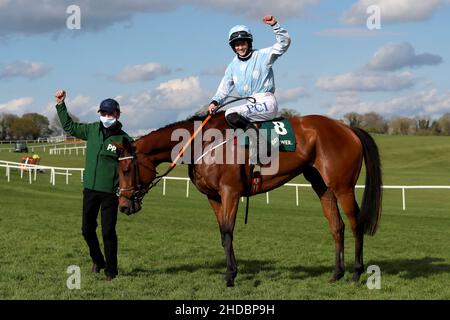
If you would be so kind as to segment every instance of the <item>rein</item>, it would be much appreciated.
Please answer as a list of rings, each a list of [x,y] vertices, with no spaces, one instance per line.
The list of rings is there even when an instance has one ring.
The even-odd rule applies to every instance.
[[[153,180],[147,187],[143,187],[140,182],[139,167],[137,163],[137,157],[134,151],[131,156],[121,157],[118,158],[118,161],[128,160],[129,159],[133,160],[133,164],[135,171],[135,175],[137,186],[132,188],[123,188],[125,189],[118,188],[117,196],[120,196],[122,191],[133,191],[133,199],[129,200],[136,200],[141,202],[144,196],[148,193],[150,189],[154,187],[166,176],[176,167],[178,161],[182,156],[186,150],[201,130],[211,118],[213,114],[209,114],[205,119],[197,130],[193,134],[174,160],[172,162],[168,169],[162,174],[156,176]],[[253,97],[239,97],[229,96],[234,99],[228,101],[222,105],[218,106],[214,113],[229,104],[242,100],[246,100],[256,104],[256,99]]]

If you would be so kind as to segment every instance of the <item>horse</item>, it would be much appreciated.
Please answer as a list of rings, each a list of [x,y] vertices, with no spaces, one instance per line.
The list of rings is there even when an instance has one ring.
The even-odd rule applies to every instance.
[[[279,187],[295,177],[301,174],[309,181],[320,201],[323,212],[329,224],[330,230],[335,242],[335,266],[330,282],[334,282],[342,278],[345,272],[344,259],[344,232],[345,226],[338,207],[339,202],[350,223],[355,242],[355,259],[352,280],[357,283],[364,271],[363,254],[364,234],[374,236],[381,218],[382,184],[381,162],[377,145],[371,136],[362,129],[348,126],[342,122],[320,115],[290,116],[288,120],[292,126],[296,141],[295,152],[282,152],[278,154],[279,167],[277,172],[267,175],[262,174],[262,182],[257,193],[264,193]],[[178,129],[186,130],[192,135],[195,129],[194,122],[206,119],[198,116],[186,120],[170,124],[146,135],[132,142],[115,143],[119,154],[118,172],[119,176],[119,210],[129,215],[141,210],[141,201],[145,194],[158,180],[156,167],[163,162],[170,162],[174,158],[172,149],[177,146],[178,141],[172,141],[172,133]],[[210,163],[188,163],[189,177],[198,190],[206,196],[215,214],[219,227],[226,260],[225,282],[228,287],[232,287],[238,272],[236,260],[233,249],[233,234],[240,197],[253,195],[248,183],[251,172],[250,163]],[[212,128],[224,133],[228,128],[223,111],[211,116],[204,127],[205,131]],[[355,188],[362,166],[363,159],[366,169],[366,179],[361,208],[355,198]],[[221,146],[223,153],[230,152],[225,146]],[[205,148],[213,142],[201,142]],[[216,157],[213,152],[209,158]]]

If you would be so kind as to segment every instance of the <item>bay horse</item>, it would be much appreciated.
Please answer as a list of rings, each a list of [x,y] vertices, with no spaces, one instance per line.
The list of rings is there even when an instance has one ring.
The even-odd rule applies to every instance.
[[[299,117],[295,116],[288,119],[295,133],[296,145],[294,152],[280,152],[278,173],[262,176],[262,183],[258,193],[263,193],[279,187],[300,174],[308,180],[320,200],[323,212],[329,224],[330,230],[335,242],[335,267],[330,282],[336,281],[343,277],[345,269],[344,262],[344,224],[338,208],[338,202],[349,220],[355,241],[355,257],[353,281],[357,282],[364,271],[363,256],[363,234],[374,235],[380,220],[382,195],[382,178],[380,157],[376,143],[370,135],[362,129],[348,126],[338,121],[318,114]],[[173,160],[172,150],[178,142],[170,138],[175,129],[186,129],[192,135],[194,131],[194,121],[205,118],[193,118],[168,125],[144,136],[131,143],[125,140],[123,144],[115,143],[119,153],[119,207],[121,212],[131,214],[140,210],[142,197],[154,183],[157,174],[156,169],[159,164]],[[240,197],[251,195],[248,182],[251,166],[247,164],[191,163],[188,167],[189,177],[198,190],[206,195],[218,221],[227,267],[225,277],[227,287],[234,286],[234,280],[237,274],[237,264],[233,249],[233,234]],[[364,160],[366,170],[365,188],[360,209],[355,198],[355,187]],[[223,111],[211,117],[204,129],[214,128],[223,132],[228,128]],[[203,146],[207,146],[209,142],[204,142]]]

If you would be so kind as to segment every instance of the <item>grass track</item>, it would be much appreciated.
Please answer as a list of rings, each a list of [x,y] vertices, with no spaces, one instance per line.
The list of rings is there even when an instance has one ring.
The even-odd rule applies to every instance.
[[[103,276],[89,273],[90,262],[86,246],[81,235],[81,186],[78,177],[71,177],[70,185],[65,185],[63,177],[57,177],[57,185],[53,187],[49,184],[48,174],[39,174],[37,182],[30,185],[15,174],[9,184],[0,169],[0,238],[0,298],[5,299],[450,299],[450,190],[407,190],[407,211],[402,211],[400,190],[385,190],[381,226],[375,237],[365,237],[365,266],[376,264],[382,269],[382,290],[369,290],[364,284],[354,285],[350,283],[354,251],[354,242],[347,222],[345,251],[347,274],[339,283],[329,284],[334,262],[334,243],[316,197],[310,189],[300,189],[300,207],[295,206],[294,188],[280,188],[270,193],[270,206],[265,205],[265,195],[252,198],[249,225],[244,225],[244,205],[239,210],[234,243],[239,270],[235,288],[226,290],[223,278],[225,263],[217,223],[206,199],[192,187],[189,199],[185,199],[185,182],[168,181],[167,196],[163,197],[160,185],[145,198],[143,210],[134,216],[120,215],[118,223],[120,276],[110,283],[103,281]],[[450,185],[450,139],[446,137],[407,137],[375,136],[382,155],[385,184],[418,185]],[[41,152],[42,164],[72,167],[83,167],[83,156],[50,156]],[[66,286],[67,275],[66,270],[69,265],[79,265],[82,273],[81,290],[68,290]],[[18,160],[19,154],[0,153],[1,160]],[[179,168],[172,176],[186,176],[186,168]],[[296,178],[294,182],[304,182],[303,178]],[[364,273],[362,283],[369,276]]]

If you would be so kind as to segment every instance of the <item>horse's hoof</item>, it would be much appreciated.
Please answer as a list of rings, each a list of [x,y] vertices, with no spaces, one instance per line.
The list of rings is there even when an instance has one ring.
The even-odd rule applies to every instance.
[[[344,276],[344,272],[339,272],[341,273],[334,273],[332,277],[330,278],[329,282],[332,283],[336,282],[337,281],[343,277]]]
[[[357,272],[355,272],[354,274],[353,272],[352,282],[357,283],[358,283],[360,279],[361,273]]]
[[[229,288],[234,287],[234,280],[232,279],[228,279],[226,282],[226,286]]]

